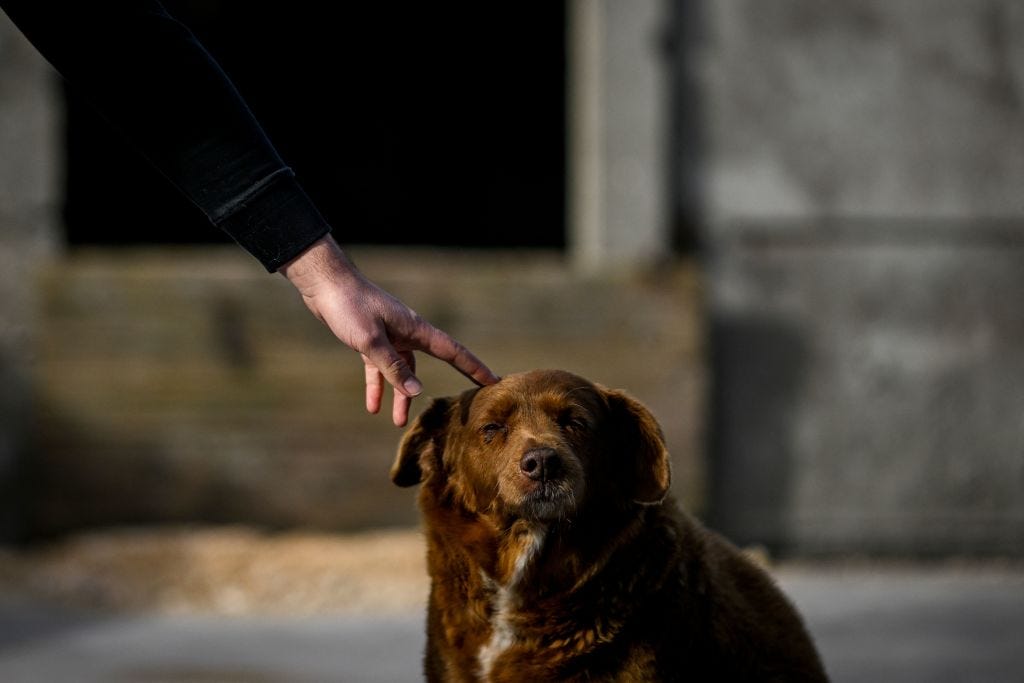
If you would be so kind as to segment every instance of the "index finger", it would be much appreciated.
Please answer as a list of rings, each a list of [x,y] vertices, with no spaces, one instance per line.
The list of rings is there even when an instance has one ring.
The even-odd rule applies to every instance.
[[[438,359],[448,363],[476,384],[481,386],[495,383],[500,379],[486,365],[463,345],[444,332],[434,327],[425,321],[422,321],[415,333],[415,339],[420,350]]]

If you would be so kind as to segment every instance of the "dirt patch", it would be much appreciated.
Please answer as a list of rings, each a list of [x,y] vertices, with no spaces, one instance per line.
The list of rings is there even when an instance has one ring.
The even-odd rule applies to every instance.
[[[304,533],[267,534],[246,527],[205,529],[120,530],[80,535],[50,546],[27,552],[0,552],[0,591],[18,597],[106,611],[223,614],[279,614],[302,615],[350,613],[357,614],[406,613],[424,608],[428,589],[423,536],[416,530],[393,530],[347,535]]]

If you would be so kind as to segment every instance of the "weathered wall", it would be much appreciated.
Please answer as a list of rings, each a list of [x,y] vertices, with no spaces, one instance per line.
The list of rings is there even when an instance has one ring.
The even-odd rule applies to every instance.
[[[165,250],[81,253],[67,258],[47,273],[42,284],[42,330],[37,366],[38,403],[29,509],[32,533],[47,534],[95,525],[195,521],[345,529],[414,523],[414,492],[393,487],[387,476],[401,434],[385,415],[369,417],[363,409],[362,362],[315,321],[283,278],[265,275],[245,254],[231,248],[198,252]],[[702,409],[701,317],[697,279],[691,266],[674,267],[645,279],[616,280],[576,278],[555,255],[440,252],[358,252],[354,253],[365,273],[471,347],[500,374],[539,367],[563,367],[608,385],[628,389],[650,406],[662,423],[674,456],[676,490],[690,507],[700,508],[704,481],[699,459]],[[431,395],[450,395],[470,387],[464,379],[441,362],[421,358],[420,375]]]
[[[1024,553],[1024,358],[1024,253],[1024,7],[1010,0],[975,2],[914,0],[824,3],[805,0],[704,2],[704,36],[692,64],[702,85],[705,137],[710,305],[716,390],[711,467],[714,522],[741,540],[757,540],[797,552]]]
[[[361,363],[314,321],[282,278],[267,276],[241,251],[118,251],[71,254],[45,263],[55,241],[62,139],[52,72],[0,13],[0,333],[0,542],[21,535],[58,533],[89,526],[173,521],[242,522],[335,529],[410,523],[415,519],[413,493],[392,488],[386,476],[400,434],[387,419],[364,414]],[[701,321],[697,280],[691,264],[628,278],[581,277],[551,254],[419,253],[358,257],[373,278],[463,340],[502,373],[541,366],[570,368],[612,386],[627,388],[651,406],[663,423],[676,458],[676,488],[691,508],[703,505],[703,472],[698,462],[703,372],[699,356]],[[613,204],[603,205],[601,244],[614,246],[616,266],[657,260],[661,187],[653,184],[657,169],[656,6],[640,3],[643,16],[624,15],[616,2],[601,4],[612,23],[601,34],[601,104],[613,112],[602,124],[599,154]],[[466,382],[439,362],[423,361],[422,374],[431,393],[443,395],[463,390]]]
[[[53,252],[57,198],[56,184],[59,162],[56,141],[58,130],[53,80],[48,67],[15,29],[0,14],[0,200],[0,542],[14,538],[19,529],[19,476],[26,454],[26,435],[24,427],[27,422],[32,388],[28,380],[28,370],[33,358],[35,269]]]
[[[730,245],[720,267],[712,338],[718,411],[713,464],[715,523],[741,539],[804,553],[1020,554],[1024,547],[1024,313],[1019,303],[1024,292],[1024,234],[1002,235],[975,225],[975,232],[956,242],[934,240],[852,242],[839,238],[795,236],[792,242],[775,239]]]
[[[1024,216],[1024,70],[1024,6],[1014,0],[869,0],[853,3],[822,3],[811,0],[726,0],[703,3],[704,37],[695,59],[703,86],[701,105],[707,140],[708,214],[719,225],[775,219],[967,219]]]
[[[630,270],[667,260],[671,246],[668,185],[663,181],[671,148],[665,144],[669,111],[667,105],[671,70],[660,41],[670,14],[665,4],[646,0],[568,0],[568,163],[567,190],[568,246],[575,269],[598,274],[614,269]]]
[[[740,541],[762,541],[797,552],[1024,553],[1024,510],[1013,492],[1024,488],[1024,427],[1020,389],[1024,286],[1024,10],[1014,0],[902,0],[826,3],[809,0],[682,0],[630,13],[617,4],[598,3],[595,111],[584,111],[599,142],[588,197],[604,231],[590,244],[649,262],[666,234],[656,188],[659,127],[673,130],[677,203],[704,220],[711,344],[715,367],[711,452],[712,518]],[[279,278],[267,278],[242,254],[82,254],[49,272],[43,284],[44,342],[31,351],[33,257],[49,249],[55,126],[44,66],[4,22],[0,22],[0,130],[5,152],[0,162],[0,307],[0,494],[0,517],[10,529],[13,474],[31,374],[41,382],[30,513],[34,529],[51,532],[87,524],[199,519],[343,527],[412,521],[411,494],[392,490],[384,478],[398,435],[385,419],[362,416],[359,362],[321,331]],[[425,253],[361,258],[370,274],[505,371],[541,365],[566,367],[632,391],[652,406],[668,430],[685,499],[699,509],[700,362],[695,337],[702,329],[695,277],[685,266],[638,279],[581,278],[545,256]],[[669,105],[656,78],[663,29],[683,66],[666,123],[650,109]],[[423,371],[431,391],[444,395],[464,387],[456,375],[428,360]]]

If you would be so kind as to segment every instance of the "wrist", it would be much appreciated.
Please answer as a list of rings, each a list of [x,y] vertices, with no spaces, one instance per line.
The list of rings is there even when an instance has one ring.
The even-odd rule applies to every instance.
[[[291,282],[301,292],[305,294],[325,280],[336,280],[351,276],[357,276],[358,271],[352,262],[329,233],[318,240],[297,256],[279,268],[279,272]]]

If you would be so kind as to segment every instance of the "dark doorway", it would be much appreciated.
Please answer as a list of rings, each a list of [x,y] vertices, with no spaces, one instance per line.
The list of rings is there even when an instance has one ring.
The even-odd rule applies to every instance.
[[[332,225],[341,243],[498,247],[563,247],[565,186],[565,10],[562,2],[498,3],[269,3],[234,0],[165,0],[169,11],[189,26],[230,75],[282,155]],[[228,241],[86,105],[69,94],[67,122],[68,151],[65,214],[70,245],[112,245]]]

